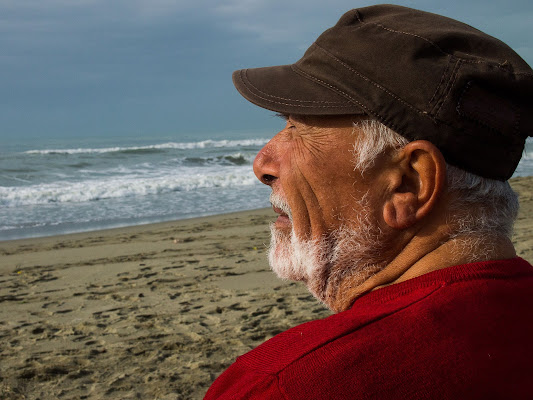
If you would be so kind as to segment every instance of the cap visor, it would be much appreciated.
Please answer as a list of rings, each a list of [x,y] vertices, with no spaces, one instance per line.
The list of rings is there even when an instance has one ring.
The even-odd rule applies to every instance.
[[[330,115],[365,114],[362,109],[325,84],[321,84],[296,72],[291,65],[238,70],[233,73],[233,83],[242,96],[254,104],[266,109],[286,114],[313,115]]]

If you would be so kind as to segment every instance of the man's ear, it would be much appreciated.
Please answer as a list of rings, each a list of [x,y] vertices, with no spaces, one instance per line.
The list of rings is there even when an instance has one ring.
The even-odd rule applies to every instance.
[[[383,208],[383,218],[390,227],[397,229],[406,229],[418,222],[430,213],[444,189],[445,183],[446,164],[442,153],[430,142],[424,140],[412,141],[400,150],[392,162],[391,168],[387,175],[389,192]]]

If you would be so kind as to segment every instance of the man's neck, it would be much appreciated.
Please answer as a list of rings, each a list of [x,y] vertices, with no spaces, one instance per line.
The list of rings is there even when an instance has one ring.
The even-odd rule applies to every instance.
[[[334,312],[340,312],[349,309],[355,300],[362,295],[368,292],[417,277],[436,270],[458,265],[474,262],[512,258],[517,255],[510,239],[494,236],[478,237],[471,235],[467,235],[450,238],[444,226],[439,232],[438,228],[432,235],[417,235],[413,237],[400,253],[376,274],[363,281],[358,277],[347,276],[340,284],[331,304],[327,304]],[[436,236],[440,236],[440,240],[436,240]]]

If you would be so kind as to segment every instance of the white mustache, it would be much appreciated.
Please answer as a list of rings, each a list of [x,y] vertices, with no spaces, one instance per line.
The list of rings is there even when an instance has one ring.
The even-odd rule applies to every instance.
[[[292,221],[292,213],[290,208],[287,202],[278,194],[274,192],[272,192],[270,196],[269,200],[273,207],[279,208],[281,210],[288,216],[291,221]]]

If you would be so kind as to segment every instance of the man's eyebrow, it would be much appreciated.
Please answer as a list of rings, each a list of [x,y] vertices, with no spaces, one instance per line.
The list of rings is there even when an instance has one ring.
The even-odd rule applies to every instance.
[[[288,114],[280,113],[276,113],[275,116],[281,118],[286,121],[289,119],[289,115]]]

